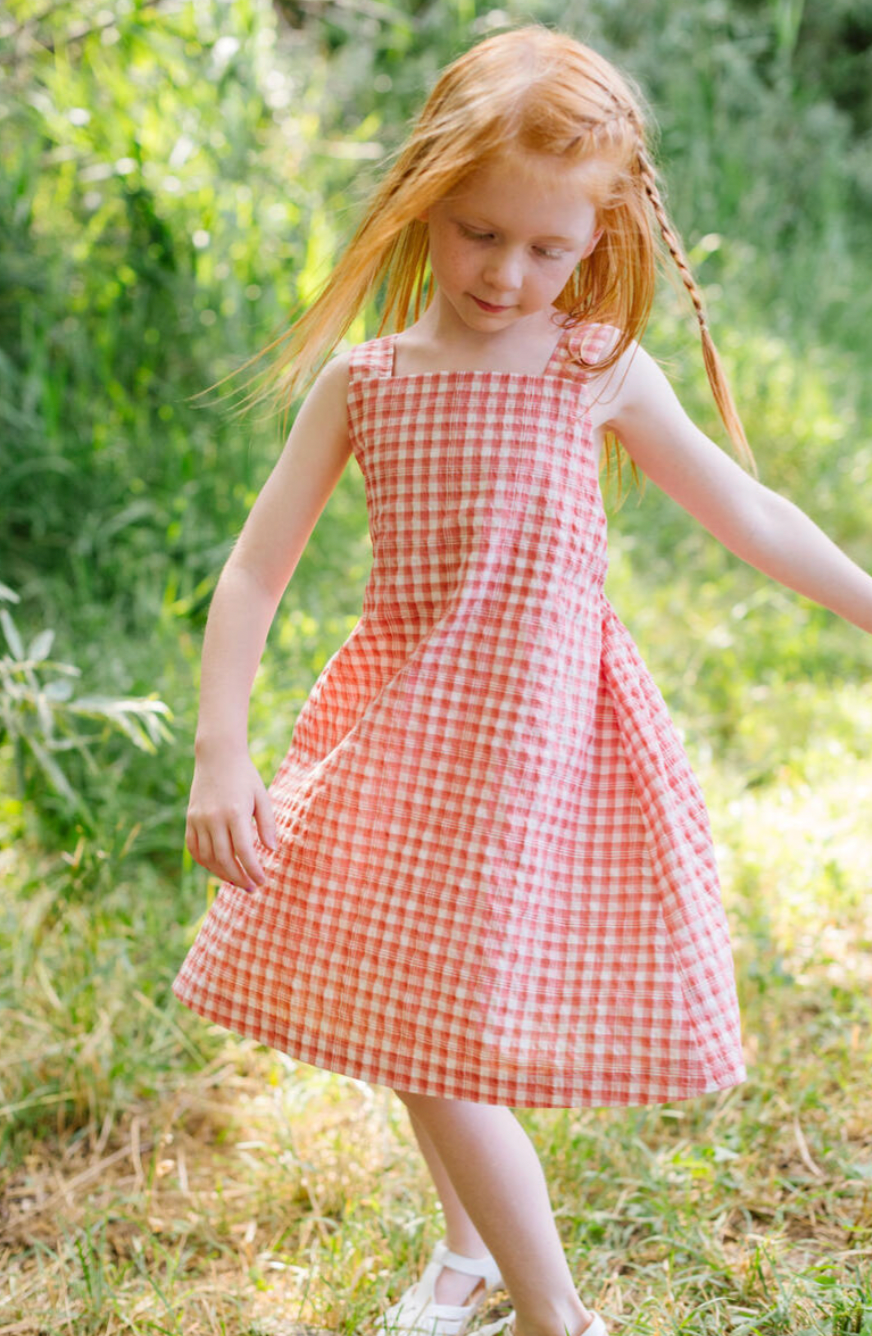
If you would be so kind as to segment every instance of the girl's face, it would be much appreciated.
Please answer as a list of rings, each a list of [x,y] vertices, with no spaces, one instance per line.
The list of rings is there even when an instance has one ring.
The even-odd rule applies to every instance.
[[[427,212],[432,269],[445,313],[453,313],[467,329],[483,333],[500,331],[545,311],[551,315],[554,303],[580,260],[591,254],[602,232],[597,229],[595,208],[588,192],[593,179],[590,164],[566,166],[550,156],[513,152],[482,166],[464,181],[458,189],[435,204]]]

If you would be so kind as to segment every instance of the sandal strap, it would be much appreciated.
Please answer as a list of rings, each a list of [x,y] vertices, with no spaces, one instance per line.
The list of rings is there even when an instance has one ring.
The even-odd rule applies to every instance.
[[[509,1314],[489,1324],[479,1327],[476,1332],[476,1336],[514,1336],[514,1320],[515,1316],[514,1312],[510,1312]]]
[[[477,1309],[477,1305],[460,1306],[435,1303],[424,1294],[410,1290],[398,1304],[393,1306],[384,1316],[384,1324],[388,1332],[395,1332],[399,1336],[436,1336],[460,1336]]]
[[[444,1240],[440,1240],[434,1250],[430,1264],[437,1264],[439,1268],[447,1266],[459,1272],[483,1279],[489,1289],[501,1283],[501,1275],[495,1259],[489,1254],[479,1258],[471,1258],[450,1250]]]
[[[501,1276],[495,1260],[489,1254],[483,1258],[469,1258],[451,1251],[443,1239],[436,1243],[423,1275],[383,1314],[382,1322],[388,1333],[394,1332],[399,1336],[463,1336],[471,1319],[482,1306],[490,1292],[501,1283]],[[437,1304],[434,1299],[435,1285],[440,1272],[444,1266],[484,1279],[486,1291],[473,1302],[465,1305]]]

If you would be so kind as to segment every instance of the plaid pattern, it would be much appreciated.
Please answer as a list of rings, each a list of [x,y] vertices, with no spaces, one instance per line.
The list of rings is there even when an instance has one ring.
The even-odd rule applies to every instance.
[[[417,1093],[523,1107],[636,1105],[684,1098],[733,1085],[744,1078],[731,952],[705,805],[659,691],[603,592],[607,563],[605,522],[581,358],[594,362],[610,331],[589,325],[563,333],[542,375],[468,371],[393,376],[393,335],[364,343],[353,354],[348,413],[353,450],[365,480],[374,558],[358,624],[318,677],[295,723],[290,750],[271,787],[280,832],[277,852],[262,850],[269,882],[253,894],[223,886],[173,984],[177,997],[204,1017],[320,1067]]]

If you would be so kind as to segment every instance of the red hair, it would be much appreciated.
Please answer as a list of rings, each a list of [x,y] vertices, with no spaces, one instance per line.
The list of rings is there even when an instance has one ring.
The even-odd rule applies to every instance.
[[[664,247],[677,267],[696,310],[708,378],[723,422],[740,457],[756,473],[755,464],[706,321],[702,298],[660,194],[640,98],[626,77],[599,54],[567,35],[534,24],[486,38],[443,70],[412,131],[377,189],[362,220],[318,297],[290,328],[243,365],[248,366],[283,342],[286,346],[268,373],[268,384],[252,401],[270,397],[285,403],[285,425],[292,401],[332,352],[366,303],[384,287],[380,333],[390,327],[402,329],[415,320],[432,297],[428,266],[428,230],[419,217],[489,159],[515,149],[553,157],[556,165],[590,162],[606,169],[593,174],[593,199],[602,236],[591,255],[580,263],[555,303],[574,322],[600,322],[614,326],[620,334],[600,367],[612,366],[645,329],[654,297],[657,257]]]

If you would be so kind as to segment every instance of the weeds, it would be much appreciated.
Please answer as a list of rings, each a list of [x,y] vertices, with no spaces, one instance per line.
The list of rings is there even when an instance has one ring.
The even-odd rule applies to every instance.
[[[59,758],[64,757],[85,763],[86,774],[99,771],[93,748],[110,731],[119,732],[138,749],[154,754],[159,743],[171,737],[166,722],[171,716],[168,706],[154,697],[143,699],[74,694],[73,681],[81,675],[77,666],[49,658],[55,635],[53,628],[41,629],[26,646],[12,613],[0,606],[0,624],[8,650],[0,658],[0,744],[11,742],[20,797],[31,796],[39,790],[33,771],[76,812],[95,824],[81,788],[74,787]],[[6,586],[0,584],[0,600],[19,602],[18,596]]]

